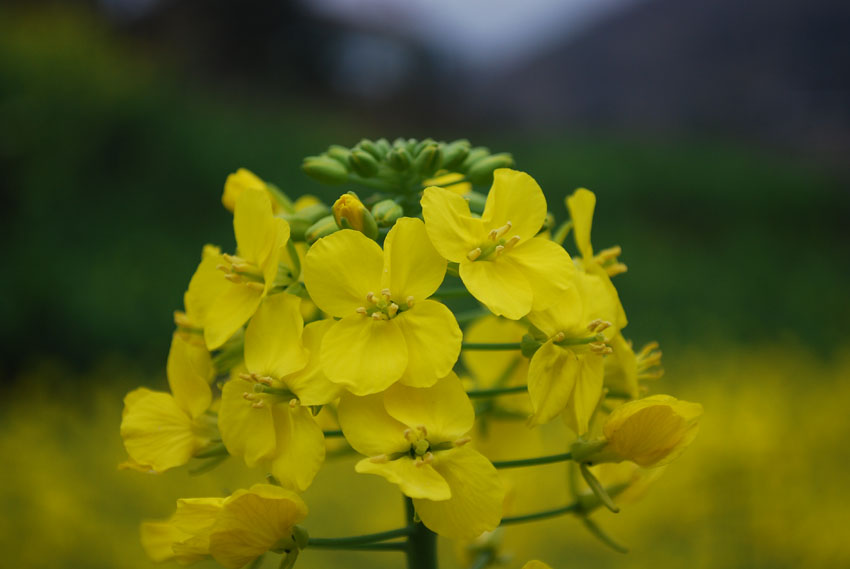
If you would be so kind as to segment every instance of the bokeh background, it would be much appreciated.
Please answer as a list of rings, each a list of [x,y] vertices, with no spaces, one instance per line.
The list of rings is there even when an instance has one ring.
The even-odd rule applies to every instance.
[[[331,201],[337,192],[315,184],[299,172],[300,160],[335,143],[351,146],[363,137],[463,138],[514,155],[518,166],[538,179],[557,218],[565,219],[564,197],[580,186],[599,195],[593,242],[599,247],[620,244],[630,271],[615,280],[630,319],[627,335],[639,344],[660,340],[668,373],[654,388],[706,406],[702,432],[694,445],[641,500],[596,520],[633,551],[624,556],[603,547],[573,518],[558,519],[510,529],[504,538],[511,568],[538,557],[557,569],[569,567],[834,567],[850,565],[850,487],[850,355],[847,351],[850,273],[850,5],[839,0],[523,0],[318,0],[295,2],[200,0],[118,0],[47,2],[6,0],[0,8],[0,221],[5,247],[0,293],[0,450],[0,541],[5,565],[24,567],[149,567],[137,539],[138,520],[169,515],[178,496],[215,495],[258,478],[231,464],[206,477],[190,477],[184,470],[156,477],[115,470],[124,455],[118,432],[122,395],[140,383],[162,389],[173,316],[205,242],[234,247],[229,214],[218,201],[227,173],[246,166],[293,196],[309,192]],[[327,536],[385,530],[402,522],[396,491],[381,480],[353,474],[351,458],[342,457],[324,469],[308,494],[311,532]],[[307,551],[298,567],[403,567],[398,555]],[[539,481],[522,498],[523,512],[566,499],[563,464],[535,469]],[[440,549],[447,568],[463,566],[447,541]]]

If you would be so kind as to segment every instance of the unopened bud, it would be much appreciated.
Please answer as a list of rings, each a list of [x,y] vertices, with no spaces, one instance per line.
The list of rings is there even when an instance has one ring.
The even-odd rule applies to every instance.
[[[338,145],[333,145],[328,148],[328,150],[324,153],[331,158],[337,161],[345,167],[347,168],[350,155],[351,155],[351,150],[342,146]]]
[[[370,212],[352,191],[341,196],[333,205],[333,216],[338,226],[344,229],[353,229],[359,231],[371,239],[375,239],[378,233],[376,221]]]
[[[309,176],[319,182],[331,185],[336,185],[344,183],[347,179],[348,175],[348,170],[339,162],[327,156],[312,156],[304,159],[302,166],[302,170]]]
[[[412,160],[410,155],[406,149],[402,147],[397,147],[388,153],[386,159],[391,168],[397,171],[405,171],[410,167]]]
[[[388,200],[383,200],[375,204],[372,209],[372,214],[379,227],[388,227],[394,224],[397,219],[403,216],[403,208],[393,200],[387,199]]]
[[[514,161],[512,157],[509,153],[500,153],[481,160],[472,166],[467,173],[467,177],[473,184],[480,185],[486,185],[492,183],[494,170],[501,168],[506,168],[514,165]]]
[[[384,157],[393,149],[389,142],[386,138],[382,138],[375,141],[375,145],[376,145],[380,153],[380,157]]]
[[[330,213],[330,209],[326,204],[320,203],[315,203],[300,210],[294,214],[282,216],[289,224],[292,239],[298,241],[303,240],[308,229],[315,223]]]
[[[363,150],[355,149],[349,157],[349,164],[352,170],[361,177],[369,178],[377,174],[379,167],[378,162],[372,154]]]
[[[444,169],[451,170],[461,164],[466,158],[470,150],[470,143],[466,140],[459,140],[442,146],[442,151],[443,159],[442,166]]]
[[[486,196],[478,192],[472,191],[463,196],[468,200],[470,211],[478,214],[482,214],[485,208],[486,202]]]
[[[367,139],[363,139],[357,144],[357,148],[368,153],[377,160],[380,160],[383,156],[378,146],[372,141]]]
[[[470,150],[458,169],[463,172],[466,172],[479,161],[489,156],[490,152],[488,148],[484,147],[475,147]]]
[[[333,215],[329,215],[322,218],[309,227],[304,234],[304,238],[307,243],[311,244],[323,237],[332,234],[340,229],[335,220]]]
[[[414,167],[419,174],[424,177],[429,177],[435,173],[440,167],[442,160],[442,154],[440,148],[437,144],[431,144],[424,147],[415,158]]]

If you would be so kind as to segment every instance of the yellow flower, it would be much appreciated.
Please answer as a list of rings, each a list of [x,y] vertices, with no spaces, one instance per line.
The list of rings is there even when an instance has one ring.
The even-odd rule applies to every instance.
[[[260,463],[269,467],[271,471],[284,485],[302,490],[307,489],[324,460],[325,448],[323,433],[310,411],[309,406],[326,404],[338,397],[341,388],[325,379],[318,362],[319,346],[332,321],[317,321],[304,328],[298,297],[283,293],[267,297],[251,320],[245,332],[244,357],[248,372],[227,382],[223,387],[221,407],[219,413],[219,426],[224,444],[231,454],[243,457],[249,468]]]
[[[581,188],[565,199],[572,220],[575,243],[581,255],[581,266],[584,272],[585,279],[598,281],[595,287],[605,290],[607,295],[614,299],[616,312],[614,318],[610,320],[618,330],[627,326],[627,319],[615,287],[609,277],[627,271],[626,266],[615,259],[622,252],[618,246],[602,251],[599,255],[594,256],[591,240],[591,230],[596,201],[596,195],[587,189]]]
[[[587,433],[591,416],[597,405],[602,393],[604,370],[603,356],[611,351],[606,339],[617,332],[606,318],[612,318],[613,306],[610,297],[597,287],[599,280],[589,280],[578,274],[575,285],[562,294],[555,305],[543,311],[529,313],[528,319],[546,339],[542,346],[535,352],[530,361],[528,377],[528,389],[534,411],[529,423],[536,425],[547,422],[562,412],[566,425],[578,435]]]
[[[539,186],[528,174],[508,169],[498,169],[481,218],[472,216],[467,202],[454,192],[432,186],[425,190],[421,202],[428,235],[437,251],[450,261],[459,263],[459,274],[469,292],[495,314],[518,320],[533,309],[540,310],[554,303],[558,295],[570,285],[575,271],[569,256],[560,245],[546,239],[535,237],[543,225],[547,212],[545,197]]]
[[[353,229],[362,233],[371,239],[376,239],[378,232],[376,221],[370,212],[353,192],[348,192],[337,199],[333,206],[333,215],[337,225],[341,228]]]
[[[124,445],[135,466],[158,472],[183,465],[199,450],[208,445],[215,434],[214,419],[206,414],[212,402],[212,394],[210,386],[214,372],[209,354],[204,348],[187,342],[179,335],[174,334],[167,364],[167,374],[171,393],[152,391],[146,388],[139,388],[127,394],[124,400],[124,408],[120,430]]]
[[[646,398],[625,403],[613,411],[603,426],[603,434],[606,444],[599,452],[586,459],[593,462],[615,462],[629,460],[645,468],[657,467],[669,463],[683,453],[696,436],[703,409],[700,404],[681,401],[667,395],[656,395]]]
[[[495,468],[484,456],[465,445],[469,440],[465,435],[472,428],[475,418],[472,406],[458,378],[452,373],[431,387],[417,388],[396,384],[383,393],[361,397],[345,394],[339,404],[339,421],[346,438],[354,449],[370,458],[363,459],[356,466],[357,472],[377,474],[398,485],[403,493],[412,498],[417,513],[424,524],[437,534],[456,539],[473,539],[483,532],[495,529],[500,522],[504,493]]]
[[[423,186],[437,186],[462,196],[472,191],[472,183],[462,181],[465,177],[462,173],[441,171],[433,177],[422,182]]]
[[[229,281],[228,286],[214,300],[208,312],[204,332],[205,341],[210,350],[218,348],[254,314],[262,299],[275,284],[282,248],[289,239],[289,225],[282,219],[274,217],[269,193],[249,188],[237,196],[233,220],[237,246],[238,256],[223,255],[223,263],[221,267],[226,273],[224,277]]]
[[[259,190],[267,193],[271,196],[272,190],[268,184],[249,170],[244,168],[240,168],[234,173],[229,174],[226,180],[222,197],[222,203],[229,211],[234,212],[236,203],[239,196],[247,190]],[[274,212],[277,213],[282,209],[274,198],[271,201]]]
[[[175,311],[174,318],[178,328],[177,332],[182,335],[185,340],[204,346],[203,331],[210,308],[215,300],[230,284],[226,279],[222,278],[222,274],[218,267],[222,262],[220,248],[207,244],[202,251],[202,259],[191,279],[187,290],[184,295],[184,305],[185,311]]]
[[[358,395],[381,392],[396,381],[413,386],[430,386],[450,372],[460,352],[462,334],[451,311],[441,303],[426,299],[437,290],[445,275],[446,263],[429,243],[422,220],[401,217],[387,235],[383,250],[373,241],[356,231],[342,230],[319,240],[309,250],[304,262],[304,280],[311,298],[322,311],[340,319],[330,327],[321,345],[321,365],[328,378]]]
[[[182,564],[187,564],[211,557],[227,569],[239,569],[268,551],[280,552],[297,547],[293,533],[296,524],[307,516],[307,508],[302,499],[292,491],[266,484],[257,484],[246,490],[238,490],[227,498],[203,498],[178,500],[176,513],[165,522],[143,522],[141,530],[142,545],[150,558],[155,561],[174,559]]]

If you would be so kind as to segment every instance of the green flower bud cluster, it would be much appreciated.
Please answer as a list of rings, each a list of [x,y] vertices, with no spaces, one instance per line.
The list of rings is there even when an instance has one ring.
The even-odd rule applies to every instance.
[[[427,138],[422,140],[398,138],[391,143],[385,137],[377,140],[364,139],[351,148],[333,145],[320,155],[304,158],[302,169],[307,175],[321,183],[332,185],[355,183],[391,194],[410,194],[419,192],[430,178],[445,173],[457,173],[463,175],[463,181],[478,185],[490,185],[494,169],[514,166],[514,160],[509,153],[492,154],[486,147],[474,147],[465,139],[447,142]]]

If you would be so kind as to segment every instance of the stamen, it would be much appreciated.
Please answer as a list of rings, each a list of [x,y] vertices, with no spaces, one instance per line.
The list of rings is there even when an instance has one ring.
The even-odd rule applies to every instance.
[[[384,319],[384,315],[382,313],[378,312],[374,312],[371,316],[373,320],[382,320]]]
[[[296,398],[292,398],[289,402],[289,406],[294,409],[298,407],[300,405],[300,401]]]
[[[243,392],[243,398],[246,400],[253,401],[257,399],[257,397],[255,394],[247,392]]]
[[[605,343],[601,342],[595,342],[588,345],[591,351],[598,354],[603,355],[609,354],[613,353],[613,349]]]
[[[261,377],[257,377],[256,380],[258,382],[268,386],[272,386],[273,384],[273,378],[269,376],[263,376]]]
[[[356,312],[360,314],[365,315],[367,314],[367,312],[366,308],[361,306],[356,309]]]
[[[239,374],[239,378],[248,381],[255,381],[256,377],[257,376],[253,373],[244,373],[244,372]]]
[[[557,332],[552,338],[555,343],[561,342],[565,339],[565,335],[564,332]]]
[[[228,254],[224,253],[226,254],[222,254],[222,258],[226,261],[231,264],[244,264],[245,260],[238,256]]]
[[[412,308],[414,305],[414,297],[412,296],[408,296],[406,299],[406,303],[408,307],[408,308]]]
[[[259,400],[252,404],[252,407],[255,408],[262,408],[266,405],[265,404],[263,400]]]
[[[467,253],[467,257],[469,261],[474,261],[480,257],[482,253],[482,248],[478,247]]]
[[[238,284],[242,282],[242,278],[238,275],[233,273],[229,273],[225,275],[226,279],[236,284]]]
[[[384,296],[385,300],[389,301],[390,300],[392,295],[391,294],[390,290],[388,288],[384,288],[381,292],[382,296]]]
[[[520,235],[515,235],[509,239],[505,244],[505,247],[509,249],[514,247],[514,246],[518,244],[521,239]]]
[[[380,464],[388,462],[388,457],[386,454],[383,454],[379,455],[373,456],[369,458],[370,462],[377,464]]]
[[[250,288],[261,292],[264,291],[265,287],[263,283],[261,283],[252,281],[250,282],[243,283],[246,284],[244,285]]]
[[[430,464],[434,459],[433,453],[429,451],[418,460],[415,463],[417,467],[421,467],[425,465]]]
[[[416,429],[420,431],[422,438],[427,438],[428,434],[427,428],[423,425],[419,425]]]
[[[368,302],[375,303],[377,302],[375,298],[375,297],[374,293],[370,291],[366,295],[366,299]]]
[[[498,256],[501,252],[505,250],[505,246],[501,245],[497,245],[495,248],[495,254]]]
[[[510,230],[513,224],[508,220],[505,225],[496,229],[491,230],[488,235],[488,239],[495,241]]]
[[[226,265],[222,264],[218,264],[216,267],[216,269],[222,271],[226,273],[229,273],[230,271],[230,267]]]
[[[410,441],[411,440],[411,436],[413,433],[413,431],[409,428],[407,428],[403,433],[404,436],[406,440]]]
[[[454,447],[459,447],[463,446],[468,443],[472,441],[471,437],[466,436],[468,437],[463,437],[458,439],[453,442]]]
[[[387,310],[388,315],[392,318],[392,317],[396,316],[399,310],[399,306],[395,303],[391,303]]]

